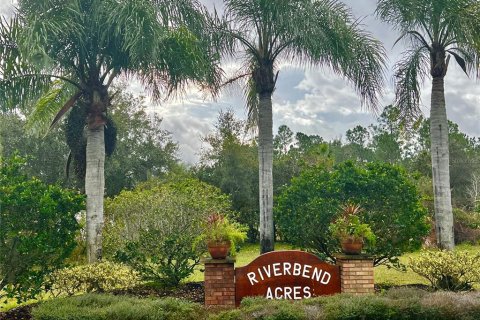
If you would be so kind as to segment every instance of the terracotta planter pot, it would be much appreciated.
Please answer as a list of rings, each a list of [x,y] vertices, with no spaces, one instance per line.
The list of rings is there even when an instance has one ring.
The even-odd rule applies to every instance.
[[[208,242],[207,246],[210,254],[213,259],[225,259],[227,256],[229,252],[231,245],[230,241],[224,241],[220,242]]]
[[[363,240],[348,238],[346,239],[342,239],[341,242],[341,246],[343,253],[351,255],[356,255],[361,254],[363,247]]]

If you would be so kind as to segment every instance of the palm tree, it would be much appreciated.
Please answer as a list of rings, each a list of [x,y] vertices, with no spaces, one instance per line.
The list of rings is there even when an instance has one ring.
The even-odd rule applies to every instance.
[[[0,70],[1,76],[0,105],[29,110],[28,106],[33,103],[33,111],[29,116],[31,124],[54,124],[71,109],[85,114],[85,127],[87,140],[85,190],[87,198],[87,253],[89,263],[102,258],[102,245],[105,149],[104,132],[108,110],[112,96],[109,89],[114,79],[120,76],[138,79],[157,101],[182,88],[190,81],[200,84],[204,87],[216,87],[219,78],[216,61],[212,58],[208,35],[202,34],[206,20],[203,8],[194,0],[20,0],[17,14],[11,23],[3,23],[3,45]]]
[[[409,48],[405,51],[401,60],[396,64],[395,79],[396,104],[402,108],[404,117],[414,117],[419,114],[420,92],[420,86],[429,73],[432,78],[430,117],[431,154],[433,181],[435,217],[437,243],[442,249],[454,249],[453,220],[451,197],[449,167],[448,126],[446,112],[444,88],[444,79],[448,69],[450,57],[453,56],[457,63],[467,75],[472,72],[477,70],[479,43],[478,37],[480,26],[480,12],[477,0],[378,0],[377,15],[384,21],[393,25],[401,34],[400,38],[408,41]]]
[[[244,67],[232,81],[247,77],[246,94],[250,116],[257,120],[258,136],[260,215],[260,252],[264,253],[274,250],[273,195],[272,167],[273,145],[272,120],[272,97],[279,72],[277,66],[281,60],[295,62],[299,65],[326,66],[349,81],[362,98],[362,102],[373,108],[377,105],[378,94],[381,90],[383,83],[384,51],[382,45],[361,28],[344,4],[335,0],[225,0],[226,6],[224,21],[225,35],[232,39],[231,46],[226,47],[225,53],[230,54],[238,52],[244,60]]]

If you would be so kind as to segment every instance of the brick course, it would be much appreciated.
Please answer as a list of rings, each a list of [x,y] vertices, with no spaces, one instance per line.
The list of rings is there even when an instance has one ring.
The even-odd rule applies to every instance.
[[[343,255],[337,255],[336,257],[337,265],[340,266],[341,287],[342,293],[348,293],[358,295],[374,293],[374,273],[373,260],[371,257],[362,255],[355,256]]]
[[[205,266],[205,306],[214,307],[223,307],[228,306],[235,307],[235,277],[234,264],[235,260],[228,258],[224,260],[214,259],[205,259],[203,262]]]

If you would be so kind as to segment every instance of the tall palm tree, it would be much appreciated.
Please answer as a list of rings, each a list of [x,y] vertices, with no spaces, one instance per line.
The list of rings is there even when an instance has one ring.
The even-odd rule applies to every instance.
[[[377,95],[381,90],[383,83],[384,51],[382,45],[361,27],[343,3],[334,0],[225,0],[226,8],[224,22],[225,34],[234,40],[225,52],[229,54],[238,52],[245,62],[242,70],[234,80],[247,77],[246,91],[248,108],[251,116],[257,120],[258,134],[260,213],[260,249],[262,253],[274,250],[273,195],[272,167],[273,163],[272,98],[279,71],[277,66],[280,61],[292,61],[301,66],[307,65],[328,67],[349,81],[368,106],[375,107],[377,103]]]
[[[480,28],[480,8],[477,0],[378,0],[377,15],[384,21],[393,25],[401,34],[400,38],[408,41],[409,48],[405,51],[402,58],[396,65],[395,78],[396,104],[402,108],[404,117],[414,117],[419,113],[420,93],[420,86],[429,73],[432,79],[430,118],[431,153],[433,183],[436,235],[438,245],[444,249],[454,249],[454,241],[449,166],[448,127],[445,102],[444,81],[448,68],[451,55],[467,75],[477,70],[480,45],[478,36]]]
[[[106,117],[112,96],[109,89],[115,78],[122,76],[138,79],[156,100],[163,98],[183,87],[189,80],[205,87],[216,87],[219,78],[216,60],[212,58],[208,35],[202,34],[206,21],[203,10],[195,0],[20,0],[17,14],[11,24],[3,22],[4,39],[14,41],[4,41],[5,56],[0,58],[1,84],[0,105],[27,109],[30,104],[35,104],[29,118],[32,123],[55,123],[71,109],[84,112],[87,141],[85,191],[87,198],[87,252],[89,263],[102,258],[102,245],[105,149],[104,132]]]

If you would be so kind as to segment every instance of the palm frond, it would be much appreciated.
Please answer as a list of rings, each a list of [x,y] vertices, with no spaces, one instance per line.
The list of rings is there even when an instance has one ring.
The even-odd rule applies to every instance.
[[[65,104],[74,96],[78,97],[78,93],[76,93],[75,88],[67,83],[58,80],[51,83],[49,90],[37,100],[32,112],[28,115],[26,127],[32,134],[39,135],[45,135],[51,127],[52,121]]]
[[[100,35],[101,45],[108,49],[99,53],[112,59],[113,64],[117,69],[126,68],[139,69],[144,65],[145,61],[152,61],[158,53],[156,43],[158,39],[164,37],[167,31],[167,26],[163,26],[157,22],[157,12],[154,5],[150,1],[144,0],[129,0],[119,1],[109,0],[100,2],[101,8],[97,8],[98,23],[101,27]]]
[[[84,52],[88,49],[88,44],[86,40],[90,37],[94,38],[93,34],[88,34],[86,19],[80,7],[82,1],[76,0],[68,0],[59,2],[55,0],[23,0],[19,2],[19,12],[17,16],[23,20],[23,26],[19,41],[19,47],[23,54],[36,68],[38,72],[56,70],[56,73],[64,76],[71,77],[72,73],[73,61],[77,58],[76,54],[81,47]]]
[[[299,23],[304,32],[295,37],[291,43],[283,49],[288,57],[306,63],[322,66],[328,66],[336,73],[346,78],[353,86],[362,99],[362,103],[374,109],[378,106],[379,98],[384,86],[385,51],[381,43],[365,30],[359,22],[355,20],[346,6],[337,1],[314,1],[312,6],[305,6],[303,11],[299,12],[303,15],[303,23]]]
[[[21,23],[18,18],[15,17],[9,21],[0,18],[0,110],[9,110],[17,108],[24,111],[30,107],[30,102],[38,97],[45,92],[48,87],[51,79],[47,77],[38,77],[28,76],[34,69],[23,56],[18,46],[18,39],[22,28]]]
[[[164,94],[170,95],[174,93],[181,93],[188,83],[193,83],[199,85],[202,89],[214,92],[220,86],[221,78],[221,74],[219,66],[219,61],[214,55],[213,58],[205,48],[205,43],[198,41],[194,34],[184,27],[180,27],[175,30],[170,30],[167,37],[166,35],[159,44],[158,55],[145,72],[141,73],[139,77],[154,99],[158,100],[165,97]]]
[[[377,3],[376,15],[382,20],[392,25],[396,29],[403,32],[406,32],[410,30],[426,29],[427,32],[431,30],[429,27],[431,26],[433,22],[431,18],[433,12],[436,12],[441,5],[442,0],[378,0]],[[433,39],[432,34],[429,34],[429,38]],[[435,4],[436,1],[438,5]]]
[[[401,109],[401,118],[404,119],[415,120],[421,115],[420,106],[421,97],[420,90],[421,85],[428,74],[429,66],[429,52],[427,48],[423,46],[419,46],[404,52],[403,57],[395,66],[395,104]]]

